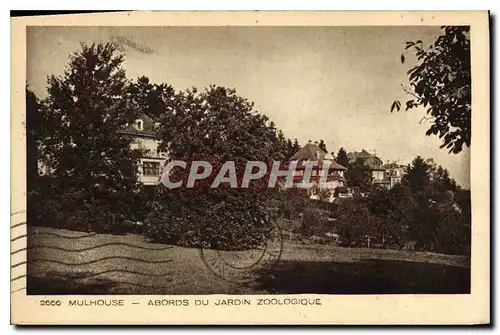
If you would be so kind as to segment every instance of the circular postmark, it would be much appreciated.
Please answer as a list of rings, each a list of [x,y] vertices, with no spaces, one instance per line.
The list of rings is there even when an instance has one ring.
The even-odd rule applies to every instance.
[[[250,282],[265,273],[272,270],[281,258],[283,247],[283,236],[281,226],[277,220],[273,220],[273,225],[271,233],[268,233],[260,245],[252,249],[246,250],[221,250],[204,248],[200,248],[200,256],[206,267],[214,274],[230,282],[242,284]]]

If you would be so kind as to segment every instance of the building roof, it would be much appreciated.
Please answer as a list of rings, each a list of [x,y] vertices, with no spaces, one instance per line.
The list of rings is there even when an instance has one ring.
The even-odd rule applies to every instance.
[[[402,177],[406,172],[407,167],[402,165],[400,165],[394,162],[395,163],[391,163],[384,165],[384,167],[388,176],[397,177]]]
[[[290,161],[314,161],[327,162],[330,164],[328,169],[337,170],[347,170],[347,168],[339,164],[332,159],[333,158],[331,154],[329,154],[320,148],[317,143],[313,143],[310,141],[294,154],[290,159]],[[300,166],[297,167],[300,168]]]
[[[358,159],[365,159],[375,156],[371,154],[364,149],[361,150],[363,151],[357,152],[351,152],[347,153],[347,157],[349,161],[355,161]]]
[[[310,141],[294,154],[290,159],[292,161],[296,160],[301,161],[317,161],[323,159],[327,153],[323,150],[316,144]]]
[[[398,163],[394,162],[390,163],[388,163],[384,165],[384,168],[389,169],[395,169],[400,167],[400,165]]]
[[[383,166],[383,164],[382,160],[375,155],[372,154],[363,149],[362,150],[361,152],[353,152],[347,153],[347,156],[349,163],[353,163],[359,161],[369,168],[367,169],[374,170],[385,170]]]
[[[137,120],[142,120],[143,124],[143,125],[142,129],[139,129],[136,124],[137,123],[127,125],[122,131],[119,132],[123,133],[138,136],[152,137],[156,137],[155,123],[154,122],[152,118],[147,115],[143,113],[141,113]]]
[[[347,170],[347,168],[341,165],[335,161],[333,160],[328,160],[329,164],[330,162],[329,169],[338,170]]]

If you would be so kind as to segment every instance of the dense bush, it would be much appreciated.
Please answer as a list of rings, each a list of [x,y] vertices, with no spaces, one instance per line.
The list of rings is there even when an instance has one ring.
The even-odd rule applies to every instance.
[[[217,157],[198,156],[193,161],[209,161],[213,169],[210,175],[202,180],[198,180],[192,187],[185,187],[189,176],[190,166],[184,169],[173,169],[168,177],[173,182],[181,181],[182,187],[170,189],[162,185],[157,186],[152,209],[147,217],[145,229],[146,235],[156,241],[166,243],[192,247],[201,247],[231,250],[240,250],[252,248],[260,245],[266,241],[275,227],[275,221],[269,216],[270,200],[277,198],[278,190],[267,187],[265,178],[252,181],[247,188],[231,188],[229,183],[223,182],[217,187],[211,187],[216,177],[221,170],[223,165]],[[235,174],[239,183],[245,169],[245,161],[237,161],[235,165]]]
[[[350,201],[342,202],[338,210],[338,218],[341,223],[339,233],[342,245],[350,247],[360,247],[365,245],[367,241],[367,237],[369,234],[371,229],[373,228],[371,224],[375,217],[370,213],[368,205],[366,201],[362,199],[357,199]]]
[[[170,175],[171,181],[182,181],[182,187],[170,190],[160,185],[152,212],[148,216],[146,227],[148,236],[158,241],[188,246],[200,246],[223,249],[243,249],[252,248],[264,242],[269,236],[273,228],[273,221],[268,215],[268,207],[274,207],[270,200],[277,199],[275,188],[268,188],[266,176],[258,181],[262,184],[253,183],[247,188],[231,188],[225,183],[213,188],[209,187],[225,162],[236,162],[235,171],[238,176],[238,185],[241,185],[241,177],[247,161],[271,162],[275,160],[282,161],[288,153],[287,141],[283,134],[278,131],[274,123],[254,109],[254,104],[236,93],[234,89],[215,86],[211,86],[200,92],[196,89],[179,92],[159,118],[158,135],[161,141],[159,149],[168,152],[170,160],[181,160],[187,162],[201,161],[210,162],[213,169],[212,174],[192,187],[186,187],[187,174],[190,170],[190,165],[183,169],[175,169]],[[290,214],[290,209],[282,208]]]
[[[280,192],[275,193],[275,197],[269,200],[270,206],[277,208],[279,212],[284,218],[289,219],[294,219],[298,218],[301,213],[307,208],[310,203],[306,190],[296,189],[285,189]]]
[[[464,216],[454,208],[452,204],[448,203],[437,206],[434,209],[436,213],[434,217],[436,220],[436,225],[435,240],[433,250],[437,252],[451,254],[470,254],[471,236],[471,226],[464,222]]]
[[[251,191],[243,189],[219,188],[207,190],[187,189],[177,192],[170,191],[159,185],[157,198],[153,209],[147,217],[145,224],[145,235],[155,241],[189,247],[200,247],[230,250],[242,250],[256,247],[267,241],[276,227],[273,219],[266,208],[266,204],[257,193],[264,190]]]
[[[366,246],[370,240],[370,247],[397,248],[406,249],[410,244],[412,250],[418,250],[454,254],[470,254],[471,224],[470,192],[459,188],[454,180],[450,178],[447,170],[440,167],[429,166],[420,156],[413,161],[401,183],[389,190],[383,189],[374,189],[368,197],[340,202],[336,216],[340,219],[342,226],[340,230],[341,238],[345,246]]]
[[[438,203],[427,197],[420,198],[403,185],[400,185],[390,191],[384,190],[379,190],[366,199],[353,200],[344,202],[339,206],[338,215],[341,222],[340,236],[344,246],[366,246],[369,240],[372,247],[404,248],[409,244],[414,245],[415,250],[430,251],[451,254],[468,254],[470,250],[470,217],[458,208],[456,203],[443,201]]]
[[[91,191],[80,189],[65,189],[61,186],[65,182],[56,182],[52,176],[42,176],[35,179],[28,189],[27,200],[28,223],[33,226],[44,226],[79,231],[91,231],[103,233],[123,234],[138,231],[135,222],[142,221],[150,209],[147,190],[141,189],[125,198],[115,193],[109,193],[95,190]]]
[[[328,221],[324,211],[319,209],[313,208],[307,208],[302,214],[300,227],[298,233],[302,235],[303,237],[308,238],[312,236],[323,236],[329,231],[328,226]]]

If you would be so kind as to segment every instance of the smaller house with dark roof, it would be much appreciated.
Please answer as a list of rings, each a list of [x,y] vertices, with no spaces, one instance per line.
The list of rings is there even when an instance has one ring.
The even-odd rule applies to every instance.
[[[311,171],[310,183],[318,185],[321,178],[326,172],[326,187],[325,189],[333,194],[334,190],[338,187],[344,186],[345,183],[344,172],[347,168],[335,162],[332,155],[319,148],[318,142],[310,141],[298,151],[290,158],[289,162],[296,162],[297,166],[295,170],[294,184],[296,185],[302,183],[306,166],[304,163],[311,162],[317,162],[317,165]],[[325,165],[329,166],[328,170],[322,170]],[[318,188],[314,188],[309,191],[313,192]]]
[[[388,161],[388,163],[384,165],[385,170],[385,174],[386,186],[389,188],[391,188],[402,181],[402,177],[406,174],[407,167],[396,162],[389,163]]]
[[[385,176],[385,172],[386,170],[383,165],[383,161],[375,155],[370,153],[363,149],[361,152],[351,152],[347,154],[347,157],[349,164],[360,163],[364,165],[371,173],[372,177],[372,182],[374,185],[377,184],[382,186],[386,183]]]

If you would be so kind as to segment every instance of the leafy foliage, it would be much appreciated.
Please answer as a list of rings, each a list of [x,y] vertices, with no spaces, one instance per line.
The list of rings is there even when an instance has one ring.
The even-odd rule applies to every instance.
[[[201,187],[196,187],[191,189],[182,188],[170,192],[165,188],[158,188],[157,200],[162,201],[155,201],[153,209],[148,216],[146,222],[146,235],[156,241],[192,247],[200,247],[221,249],[242,250],[260,245],[270,234],[273,227],[265,208],[261,190],[253,189],[246,190],[227,188],[219,188],[208,190]]]
[[[347,181],[347,185],[361,191],[366,191],[371,189],[372,183],[372,176],[371,172],[368,168],[363,162],[359,161],[355,161],[354,163],[348,165],[348,169],[345,173],[345,177]]]
[[[131,138],[119,132],[128,124],[135,120],[139,112],[134,106],[128,87],[128,82],[122,67],[123,57],[115,55],[115,48],[111,43],[103,44],[81,45],[81,50],[74,53],[71,57],[66,71],[60,76],[51,75],[48,79],[48,96],[42,103],[41,114],[43,129],[41,144],[41,153],[53,179],[50,185],[50,194],[55,198],[47,199],[47,203],[54,205],[53,211],[63,214],[61,221],[64,225],[83,224],[88,228],[99,226],[104,229],[116,222],[116,218],[126,216],[133,217],[135,202],[139,196],[137,178],[137,162],[140,152],[130,148]],[[81,220],[74,220],[75,214]]]
[[[420,193],[420,194],[428,192],[429,187],[431,182],[430,175],[430,167],[421,156],[417,156],[412,162],[402,180],[403,184],[408,186],[414,194]]]
[[[223,249],[235,249],[256,247],[269,234],[272,224],[267,213],[268,201],[276,197],[276,189],[267,189],[267,185],[252,183],[248,189],[235,189],[223,184],[216,188],[209,188],[211,183],[226,161],[236,161],[235,173],[241,177],[246,161],[260,161],[285,160],[289,142],[268,118],[254,110],[254,104],[237,95],[235,90],[222,87],[212,86],[199,93],[195,88],[179,93],[161,116],[158,132],[162,141],[160,148],[169,152],[169,160],[181,160],[189,162],[200,160],[209,161],[213,168],[212,175],[190,188],[182,187],[178,189],[169,190],[160,185],[152,214],[148,218],[149,236],[157,240],[189,246],[201,246]],[[186,174],[189,170],[189,165],[186,169],[176,169],[170,179],[186,180]],[[263,178],[260,183],[267,179]]]
[[[341,203],[338,210],[337,217],[342,224],[338,231],[343,245],[349,247],[360,247],[365,245],[371,229],[373,226],[373,221],[375,217],[371,214],[367,203],[365,200],[357,198],[350,201],[346,201]]]
[[[424,107],[432,124],[425,135],[438,135],[443,141],[441,148],[448,148],[450,153],[460,153],[465,146],[469,147],[471,138],[471,78],[469,26],[444,26],[443,34],[438,37],[433,44],[426,48],[420,40],[413,42],[406,42],[406,49],[414,49],[418,64],[408,71],[410,88],[404,90],[412,97],[405,102],[405,110],[420,107]],[[401,101],[394,101],[391,107],[391,111],[401,109]],[[401,62],[405,63],[405,57],[401,54]]]
[[[326,145],[323,139],[321,139],[318,145],[318,147],[324,151],[324,152],[328,152]]]
[[[361,247],[406,249],[428,251],[453,254],[470,254],[471,221],[470,192],[459,187],[446,170],[440,166],[434,167],[428,164],[424,158],[418,156],[412,162],[403,178],[402,182],[390,189],[372,188],[368,196],[349,199],[338,199],[332,208],[326,208],[336,220],[329,222],[325,221],[326,216],[319,213],[308,203],[300,210],[304,213],[299,232],[302,236],[307,237],[314,234],[322,237],[326,231],[334,231],[339,234],[341,243],[348,247]]]
[[[324,211],[320,209],[311,207],[305,209],[302,216],[300,226],[298,231],[302,236],[302,237],[307,239],[315,236],[320,237],[324,237],[325,233],[329,230],[327,218]]]
[[[237,95],[235,90],[222,87],[211,86],[200,93],[194,88],[178,94],[173,102],[167,106],[166,112],[161,115],[160,122],[159,135],[162,140],[161,149],[168,152],[172,159],[179,159],[201,154],[217,157],[223,160],[230,160],[245,159],[249,160],[270,159],[282,160],[284,156],[281,144],[278,138],[276,127],[267,116],[260,114],[253,109],[254,104]]]
[[[27,156],[27,181],[29,184],[33,183],[38,175],[38,145],[39,137],[41,134],[41,129],[42,121],[40,117],[39,104],[38,98],[36,96],[32,91],[26,88],[26,134]]]
[[[293,142],[289,139],[287,140],[286,151],[285,160],[287,160],[291,158],[295,153],[301,149],[301,147],[298,141],[299,140],[295,138]]]
[[[130,83],[128,90],[133,101],[136,105],[135,108],[144,113],[155,120],[158,120],[164,112],[169,101],[175,98],[176,93],[173,87],[164,83],[160,84],[155,84],[150,82],[149,78],[145,76],[141,76],[134,82]]]
[[[389,190],[383,189],[375,189],[368,198],[360,198],[340,203],[338,215],[342,224],[340,231],[341,237],[346,246],[366,246],[369,239],[372,246],[402,248],[408,244],[414,244],[417,250],[424,250],[444,253],[459,254],[466,254],[470,252],[470,236],[471,232],[470,219],[470,192],[460,189],[442,166],[434,169],[426,163],[424,159],[419,156],[414,159],[401,183]]]
[[[345,167],[346,167],[350,164],[349,163],[346,150],[342,147],[341,147],[338,152],[336,156],[336,162],[341,165]]]

